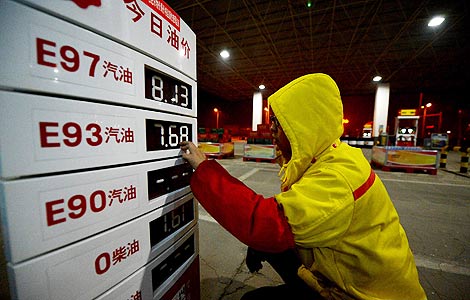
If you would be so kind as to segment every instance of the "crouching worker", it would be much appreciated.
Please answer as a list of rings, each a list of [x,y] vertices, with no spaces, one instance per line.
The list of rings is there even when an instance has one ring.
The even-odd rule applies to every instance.
[[[274,115],[271,120],[271,130],[277,146],[282,153],[284,163],[281,169],[281,192],[270,199],[257,194],[231,175],[214,160],[207,160],[204,154],[191,142],[182,142],[183,157],[196,169],[191,180],[191,187],[195,196],[207,211],[227,230],[249,247],[247,261],[250,270],[255,271],[261,267],[259,262],[266,260],[279,272],[286,284],[274,287],[265,287],[248,292],[242,299],[374,299],[419,300],[427,298],[420,284],[413,256],[396,211],[382,182],[374,172],[360,150],[341,143],[339,139],[343,132],[343,114],[340,93],[334,81],[326,74],[311,74],[299,78],[286,85],[268,98]]]

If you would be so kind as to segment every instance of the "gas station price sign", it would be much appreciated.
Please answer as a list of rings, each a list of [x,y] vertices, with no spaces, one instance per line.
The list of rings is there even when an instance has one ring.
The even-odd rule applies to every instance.
[[[100,232],[131,220],[161,207],[170,207],[159,215],[163,215],[171,209],[170,205],[183,199],[189,201],[191,197],[189,184],[192,168],[180,158],[154,161],[140,164],[124,165],[119,167],[77,172],[65,175],[61,174],[17,180],[0,181],[1,196],[5,207],[4,234],[9,236],[9,244],[3,249],[8,262],[17,263],[59,248],[78,240],[84,239]],[[168,224],[172,228],[178,225],[176,220]],[[185,210],[185,220],[189,212]]]
[[[197,207],[191,194],[167,205],[112,228],[47,253],[15,264],[9,263],[8,266],[12,282],[16,288],[15,299],[94,299],[127,278],[140,269],[148,270],[149,274],[158,266],[164,273],[157,275],[161,279],[166,280],[192,259],[197,252]],[[151,247],[153,222],[160,219],[164,222],[159,224],[167,237]],[[141,277],[137,279],[141,288],[145,286]],[[34,248],[35,244],[31,243],[25,247]],[[164,261],[172,265],[166,266],[160,263]],[[120,296],[110,299],[122,299]],[[148,296],[141,299],[153,299]],[[150,262],[157,260],[154,265]]]
[[[196,135],[196,119],[191,117],[132,108],[52,97],[0,91],[0,139],[9,142],[4,144],[0,153],[0,176],[6,178],[11,177],[81,169],[158,159],[164,159],[181,155],[179,143],[183,141],[192,141]]]
[[[145,86],[145,98],[147,99],[165,103],[189,109],[192,109],[192,87],[188,84],[173,78],[146,65],[144,66]]]
[[[49,14],[57,16],[83,28],[89,28],[100,35],[109,37],[123,44],[131,45],[143,53],[170,66],[192,78],[196,79],[196,36],[186,23],[163,1],[148,0],[138,1],[133,0],[115,1],[60,1],[38,0],[25,0],[20,1],[31,7],[37,7]],[[26,18],[25,24],[30,24],[34,18]],[[103,20],[113,20],[113,22],[103,22]],[[54,23],[50,28],[57,28]]]
[[[97,299],[123,282],[132,282],[137,287],[110,299],[117,299],[130,294],[132,298],[159,299],[166,293],[173,299],[185,297],[199,299],[197,206],[189,186],[192,168],[181,159],[180,142],[195,140],[197,126],[196,35],[164,1],[142,0],[110,1],[90,1],[9,0],[0,2],[0,27],[7,50],[0,53],[0,64],[5,68],[0,83],[0,141],[0,205],[4,208],[2,218],[9,285],[14,299]],[[197,289],[189,292],[189,278]]]
[[[184,59],[176,64],[182,68],[176,68],[167,61],[159,61],[137,50],[100,35],[95,32],[43,13],[25,5],[10,1],[2,1],[0,5],[2,37],[8,50],[0,52],[0,64],[5,75],[0,77],[0,85],[5,89],[22,91],[28,93],[33,91],[48,95],[63,95],[81,100],[96,101],[155,110],[196,117],[197,111],[197,85],[194,77],[188,76],[187,72],[196,73],[184,63],[187,59],[176,53],[171,57]],[[57,2],[51,5],[45,1],[35,0],[34,5],[43,5],[55,10],[62,5],[70,7],[63,9],[68,13],[77,6],[71,1]],[[110,5],[116,9],[126,7],[121,0]],[[106,17],[102,15],[103,9],[96,11],[98,21]],[[88,19],[90,10],[85,10],[83,17]],[[152,44],[152,52],[154,55],[156,45]],[[110,15],[114,12],[107,10]],[[87,28],[92,25],[87,23]]]

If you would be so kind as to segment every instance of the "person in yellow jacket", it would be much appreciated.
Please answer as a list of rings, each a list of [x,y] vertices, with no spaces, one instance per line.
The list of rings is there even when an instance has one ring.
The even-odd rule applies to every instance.
[[[269,261],[287,283],[277,287],[266,287],[246,293],[242,299],[369,299],[424,300],[426,296],[420,284],[414,259],[404,230],[400,224],[398,215],[384,185],[372,169],[360,150],[343,143],[339,139],[343,132],[343,112],[340,93],[336,84],[327,74],[309,74],[292,81],[268,98],[273,114],[271,130],[278,148],[282,153],[284,163],[281,169],[281,192],[270,199],[257,194],[231,175],[215,161],[206,159],[204,154],[191,142],[182,142],[181,147],[183,157],[196,169],[191,179],[191,187],[195,196],[210,214],[225,228],[249,247],[247,263],[256,258]]]

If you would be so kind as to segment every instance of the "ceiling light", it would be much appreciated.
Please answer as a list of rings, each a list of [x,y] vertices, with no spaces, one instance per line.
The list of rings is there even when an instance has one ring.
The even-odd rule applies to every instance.
[[[224,59],[227,59],[230,55],[230,53],[226,50],[224,50],[220,52],[220,56]]]
[[[259,88],[260,90],[264,90],[265,89],[265,85],[261,84],[260,86],[259,84]]]
[[[444,22],[445,18],[441,16],[438,16],[434,17],[429,21],[428,26],[430,27],[434,27],[438,26]]]
[[[382,77],[380,76],[375,76],[373,79],[374,82],[378,82],[382,80]]]

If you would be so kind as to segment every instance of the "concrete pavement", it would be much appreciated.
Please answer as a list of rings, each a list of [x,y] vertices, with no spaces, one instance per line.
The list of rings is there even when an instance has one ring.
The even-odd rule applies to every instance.
[[[446,170],[439,170],[437,175],[414,173],[376,171],[388,189],[400,217],[401,222],[406,231],[418,268],[421,283],[427,294],[429,300],[440,299],[470,299],[470,174],[460,174],[460,153],[449,152]],[[257,287],[281,284],[282,280],[266,263],[258,274],[250,274],[245,264],[246,247],[227,232],[200,206],[200,248],[201,270],[201,299],[206,300],[218,299],[223,300],[239,299],[246,292]],[[268,197],[279,192],[279,181],[277,175],[279,168],[276,164],[266,163],[244,162],[239,154],[232,159],[218,160],[232,175],[238,178],[258,193]],[[365,156],[370,159],[370,150],[363,149]]]

